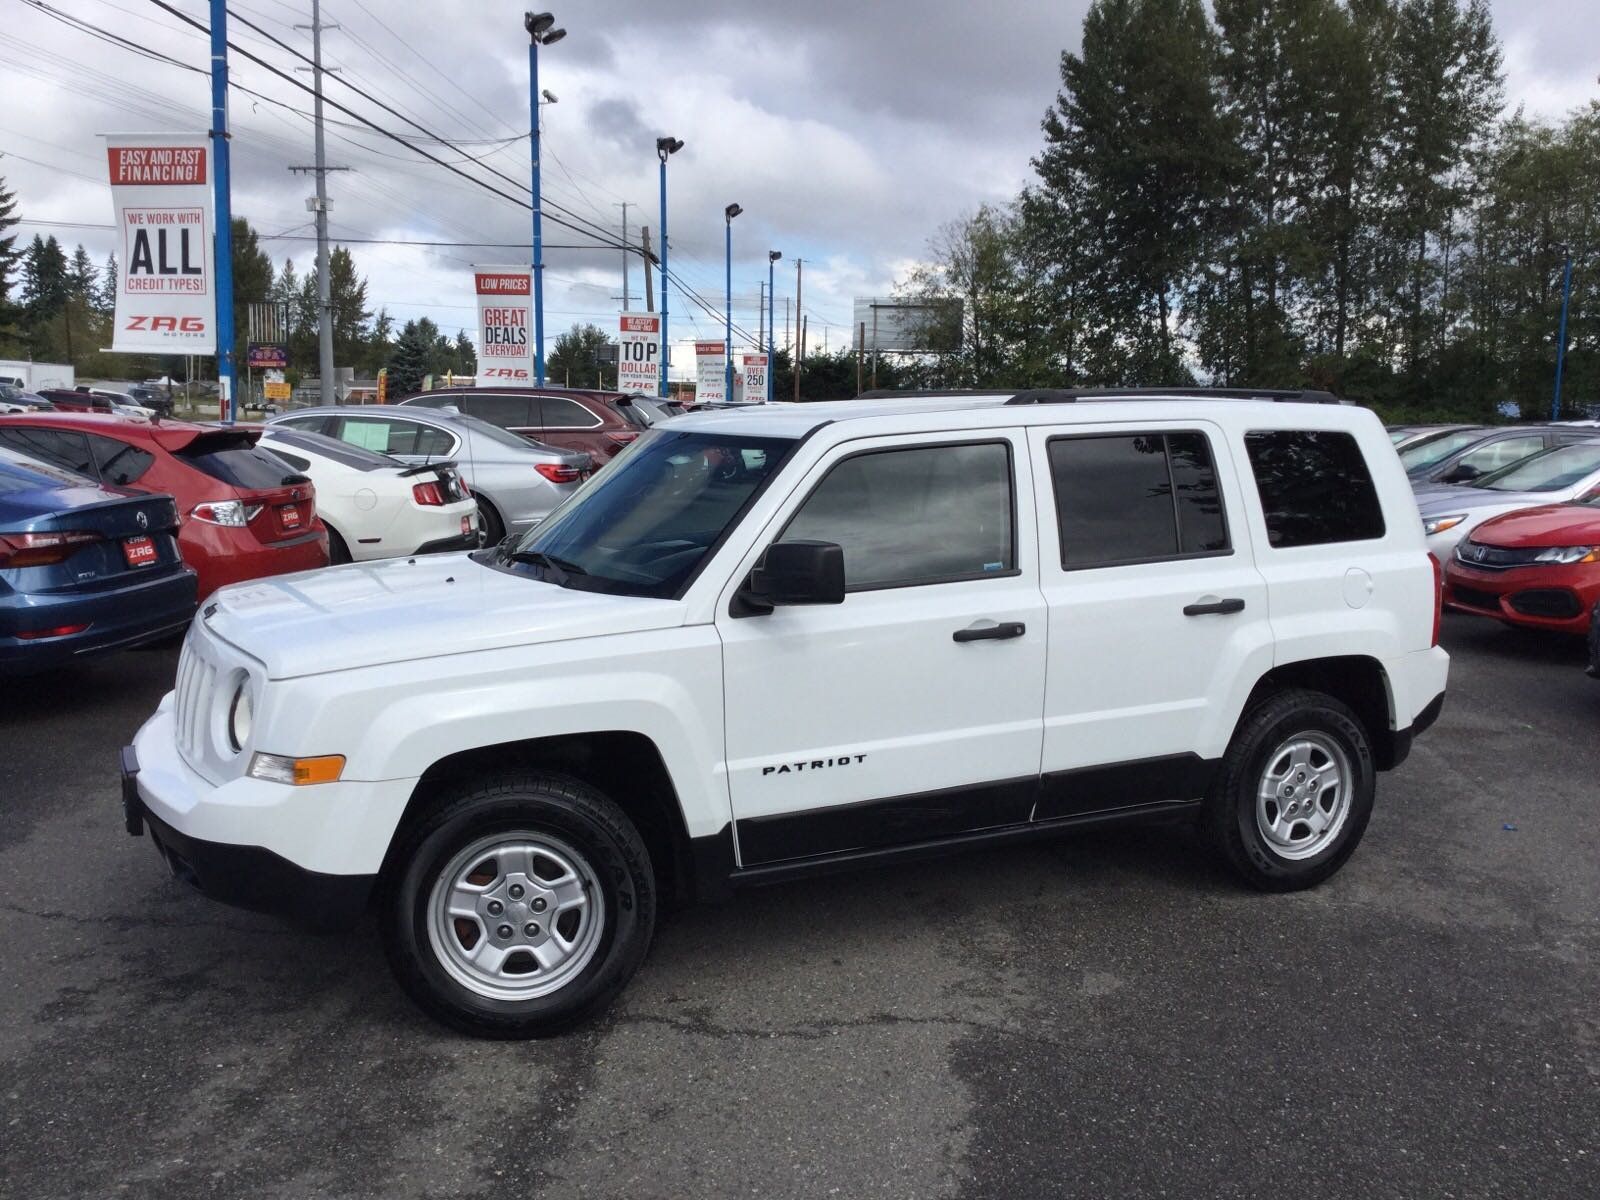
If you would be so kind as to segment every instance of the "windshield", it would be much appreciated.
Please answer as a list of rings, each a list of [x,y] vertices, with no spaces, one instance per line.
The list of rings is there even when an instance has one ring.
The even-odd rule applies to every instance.
[[[1398,453],[1402,463],[1409,472],[1433,466],[1462,449],[1484,438],[1486,431],[1479,429],[1457,431],[1417,443],[1403,449]]]
[[[640,436],[541,524],[527,534],[500,560],[542,572],[541,577],[573,589],[662,598],[675,596],[736,521],[794,443],[793,439],[654,430]]]
[[[1572,487],[1600,469],[1600,443],[1582,443],[1554,449],[1518,462],[1473,482],[1470,486],[1506,492],[1533,492],[1556,491]]]

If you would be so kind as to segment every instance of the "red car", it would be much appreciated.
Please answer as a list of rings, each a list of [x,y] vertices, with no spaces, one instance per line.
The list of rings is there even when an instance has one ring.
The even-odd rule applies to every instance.
[[[1494,617],[1515,625],[1581,635],[1589,632],[1591,615],[1600,597],[1600,493],[1578,501],[1518,511],[1483,522],[1460,544],[1445,569],[1445,606],[1455,610]]]
[[[175,497],[179,513],[178,545],[183,559],[197,574],[200,600],[225,584],[324,566],[328,561],[328,535],[316,515],[314,487],[306,477],[291,473],[282,461],[255,447],[258,431],[166,421],[148,424],[95,414],[45,413],[0,416],[0,444],[117,489],[166,493]]]
[[[433,408],[451,407],[514,433],[526,439],[563,449],[589,453],[598,467],[638,437],[658,418],[655,398],[636,397],[623,393],[584,389],[548,388],[483,387],[442,389],[420,393],[399,402],[404,405]]]
[[[114,414],[113,402],[108,396],[68,389],[47,389],[38,393],[55,405],[56,409],[62,411],[92,413]]]

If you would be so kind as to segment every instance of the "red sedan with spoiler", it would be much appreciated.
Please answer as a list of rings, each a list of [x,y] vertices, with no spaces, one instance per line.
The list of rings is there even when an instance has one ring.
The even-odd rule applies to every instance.
[[[43,413],[0,416],[0,445],[76,473],[109,488],[171,494],[176,500],[180,520],[178,542],[183,560],[196,571],[200,599],[226,584],[319,567],[328,563],[328,536],[316,514],[315,489],[309,479],[255,445],[260,431],[168,421],[141,423],[87,413]]]

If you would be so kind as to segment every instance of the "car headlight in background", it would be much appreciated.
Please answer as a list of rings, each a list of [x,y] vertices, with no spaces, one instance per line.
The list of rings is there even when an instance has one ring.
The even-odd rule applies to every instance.
[[[230,744],[235,753],[242,752],[249,742],[253,727],[253,705],[249,692],[249,682],[247,678],[240,681],[230,703],[227,720],[227,732]]]
[[[1467,514],[1455,514],[1424,519],[1424,533],[1429,536],[1449,530],[1459,525],[1467,519]]]
[[[1567,565],[1600,561],[1600,547],[1588,546],[1573,546],[1569,547],[1555,547],[1543,550],[1533,560],[1538,563]]]

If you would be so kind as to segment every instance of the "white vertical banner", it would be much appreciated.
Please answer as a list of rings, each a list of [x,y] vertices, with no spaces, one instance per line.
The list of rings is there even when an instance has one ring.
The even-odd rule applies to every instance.
[[[119,267],[112,345],[115,352],[208,355],[216,353],[216,302],[213,208],[209,176],[209,151],[204,134],[105,135],[113,205],[119,242]]]
[[[474,280],[479,316],[478,379],[484,386],[527,385],[534,383],[534,349],[532,339],[531,268],[527,266],[474,266]]]
[[[624,312],[618,314],[618,341],[617,390],[621,392],[657,395],[660,389],[663,365],[660,361],[660,318],[657,314]]]
[[[743,394],[742,399],[744,403],[765,403],[767,396],[768,355],[764,352],[746,352],[741,355],[741,377],[743,385]]]
[[[726,391],[726,344],[721,341],[697,341],[695,345],[697,370],[696,404],[724,404],[728,402]]]

